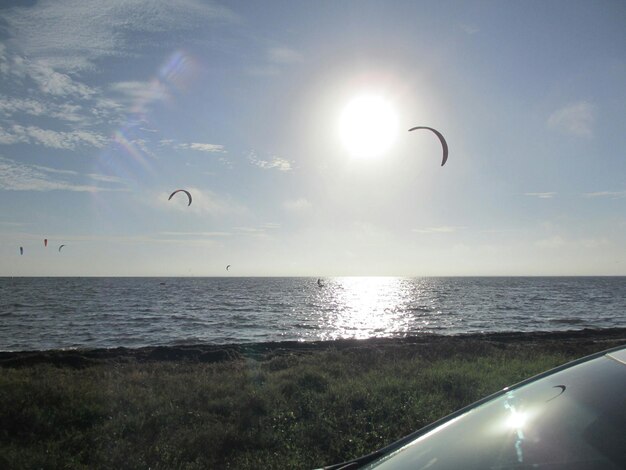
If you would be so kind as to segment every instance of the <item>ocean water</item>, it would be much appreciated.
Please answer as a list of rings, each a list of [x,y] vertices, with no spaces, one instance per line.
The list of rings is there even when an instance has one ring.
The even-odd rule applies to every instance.
[[[296,340],[305,341],[345,338],[393,337],[424,333],[453,334],[477,332],[561,330],[620,327],[626,326],[626,277],[544,277],[380,278],[324,278],[320,287],[316,278],[0,278],[0,350],[35,350],[82,347],[97,348],[192,344],[197,343],[217,344]]]

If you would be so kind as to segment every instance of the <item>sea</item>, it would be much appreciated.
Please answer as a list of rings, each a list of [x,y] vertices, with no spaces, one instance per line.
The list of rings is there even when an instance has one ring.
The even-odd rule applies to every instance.
[[[431,277],[419,278],[363,277],[311,278],[304,277],[268,278],[215,277],[211,278],[61,278],[0,278],[0,351],[13,351],[84,348],[136,347],[166,345],[247,343],[251,342],[332,340],[341,338],[400,337],[430,333],[453,335],[468,333],[551,331],[626,327],[626,277]]]

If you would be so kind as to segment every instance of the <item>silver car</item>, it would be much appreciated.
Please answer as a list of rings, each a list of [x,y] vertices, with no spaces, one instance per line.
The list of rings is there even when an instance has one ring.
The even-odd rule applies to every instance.
[[[464,469],[560,469],[626,469],[626,347],[622,346],[572,362],[512,386],[458,411],[376,452],[355,460],[325,467],[329,470],[361,468],[374,469]]]

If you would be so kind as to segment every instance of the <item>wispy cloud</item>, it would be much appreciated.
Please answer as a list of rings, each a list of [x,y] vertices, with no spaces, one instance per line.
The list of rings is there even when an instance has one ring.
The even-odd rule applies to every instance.
[[[177,59],[175,70],[164,66],[155,79],[147,82],[137,81],[119,82],[102,89],[80,82],[81,72],[87,69],[97,69],[99,59],[113,56],[128,57],[156,44],[161,49],[173,31],[191,31],[205,27],[208,23],[237,21],[236,15],[226,8],[211,2],[192,0],[153,1],[149,0],[112,0],[104,3],[93,0],[42,0],[32,5],[14,6],[2,10],[3,25],[8,38],[0,46],[0,78],[3,84],[3,93],[13,92],[10,98],[0,95],[0,117],[5,119],[0,124],[0,144],[29,143],[57,149],[75,149],[83,145],[102,147],[109,141],[101,133],[108,134],[128,119],[128,114],[142,115],[150,104],[170,99],[173,91],[184,75],[180,67],[193,68],[193,61],[179,51],[167,60]],[[32,116],[50,118],[57,121],[42,129],[40,121],[34,124]],[[146,35],[159,35],[160,41],[145,41]],[[209,151],[205,146],[199,151]],[[144,148],[145,153],[152,154]]]
[[[268,170],[271,169],[275,169],[279,171],[286,172],[292,170],[291,162],[283,158],[276,156],[270,157],[270,159],[268,160],[259,159],[255,152],[251,152],[248,157],[250,162],[254,165],[260,168]]]
[[[98,90],[75,80],[67,74],[56,71],[48,62],[42,61],[36,61],[13,52],[9,52],[4,45],[0,51],[0,73],[5,76],[5,81],[10,79],[21,81],[28,80],[32,82],[41,93],[48,95],[59,97],[78,97],[84,99],[90,98],[97,94]]]
[[[580,101],[563,107],[553,112],[549,117],[547,122],[548,127],[570,134],[585,137],[591,137],[593,134],[593,126],[595,122],[595,106],[586,101]]]
[[[45,114],[46,110],[46,106],[38,101],[31,99],[22,99],[0,96],[0,113],[6,116],[10,116],[16,113],[23,113],[38,116]]]
[[[596,192],[584,193],[583,196],[589,198],[605,198],[620,199],[626,197],[626,191],[599,191],[601,192]]]
[[[105,146],[109,139],[97,133],[88,130],[58,131],[48,129],[44,129],[34,126],[22,126],[18,124],[14,124],[8,128],[4,128],[0,127],[0,144],[32,143],[46,147],[60,149],[73,150],[81,146],[90,146],[100,148]]]
[[[22,133],[16,132],[11,132],[11,130],[6,130],[0,126],[0,144],[9,145],[23,142],[27,142],[28,140]]]
[[[283,203],[283,207],[287,210],[294,212],[301,212],[309,209],[313,205],[305,198],[300,198],[293,200],[288,200]]]
[[[212,153],[224,153],[225,151],[223,145],[215,144],[203,143],[199,143],[193,142],[195,143],[184,144],[180,144],[179,148],[186,149],[196,150],[196,151]]]
[[[233,231],[234,230],[238,232],[252,234],[265,233],[266,229],[262,227],[233,227]]]
[[[554,197],[557,193],[555,192],[530,192],[528,193],[524,193],[525,196],[534,197],[541,199],[550,199]]]
[[[118,82],[110,85],[109,90],[118,97],[116,98],[134,113],[144,113],[151,104],[165,101],[170,98],[170,91],[164,82],[157,79],[144,82],[140,81],[124,82]]]
[[[416,228],[412,229],[412,232],[417,233],[453,233],[464,227],[450,226],[439,226],[437,227]]]
[[[252,75],[261,76],[272,76],[279,75],[283,69],[287,66],[299,63],[304,61],[303,55],[294,49],[284,46],[274,46],[266,50],[266,62],[248,68],[248,73]]]
[[[84,120],[85,111],[82,106],[70,103],[54,103],[31,99],[23,99],[0,96],[0,114],[7,118],[22,114],[34,116],[46,116],[63,121],[74,123]]]
[[[117,191],[124,191],[127,189],[118,187],[114,188],[83,184],[77,183],[69,180],[68,177],[74,177],[77,173],[67,170],[60,170],[37,165],[29,165],[16,162],[6,158],[0,157],[0,189],[4,190],[23,191],[47,191],[58,190],[82,192]]]
[[[206,27],[208,23],[235,21],[237,17],[231,10],[208,1],[186,0],[155,1],[151,0],[110,0],[103,2],[96,0],[43,0],[33,5],[7,8],[2,13],[12,42],[21,48],[24,54],[37,60],[44,59],[48,65],[56,69],[71,72],[96,68],[98,59],[113,56],[129,56],[140,48],[149,47],[155,43],[142,40],[145,34],[192,30]],[[164,47],[161,41],[157,47]]]
[[[28,166],[36,169],[50,173],[62,175],[70,175],[75,176],[79,174],[78,172],[73,170],[69,170],[57,169],[39,165],[32,164]]]
[[[122,107],[120,103],[103,96],[101,89],[90,87],[77,81],[68,75],[57,72],[48,65],[37,63],[11,52],[7,52],[6,47],[0,47],[0,77],[7,90],[14,89],[23,93],[25,97],[0,95],[0,117],[4,117],[5,135],[13,125],[20,125],[20,121],[33,117],[44,117],[56,120],[55,129],[70,126],[72,131],[83,130],[97,124],[117,122],[121,119]]]
[[[232,229],[234,232],[244,236],[249,236],[262,239],[266,239],[271,237],[273,235],[269,232],[276,230],[275,229],[279,228],[279,224],[268,223],[258,226],[243,226],[233,227]]]
[[[161,146],[167,146],[176,149],[185,149],[198,151],[202,152],[213,153],[226,153],[224,146],[220,144],[202,143],[195,142],[191,143],[178,143],[171,139],[164,139],[159,142]]]
[[[123,182],[125,181],[121,178],[116,176],[106,175],[100,174],[90,173],[85,175],[87,176],[87,177],[96,181],[108,183],[121,184],[125,183]]]

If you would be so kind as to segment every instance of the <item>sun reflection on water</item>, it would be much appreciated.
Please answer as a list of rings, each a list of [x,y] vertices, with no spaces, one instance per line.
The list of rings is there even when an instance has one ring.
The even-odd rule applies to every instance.
[[[318,295],[319,304],[324,306],[321,313],[320,326],[323,339],[353,338],[362,339],[373,336],[387,336],[405,334],[415,329],[415,324],[405,313],[411,309],[411,298],[415,299],[415,285],[401,278],[385,277],[347,277],[332,279],[319,288]]]

